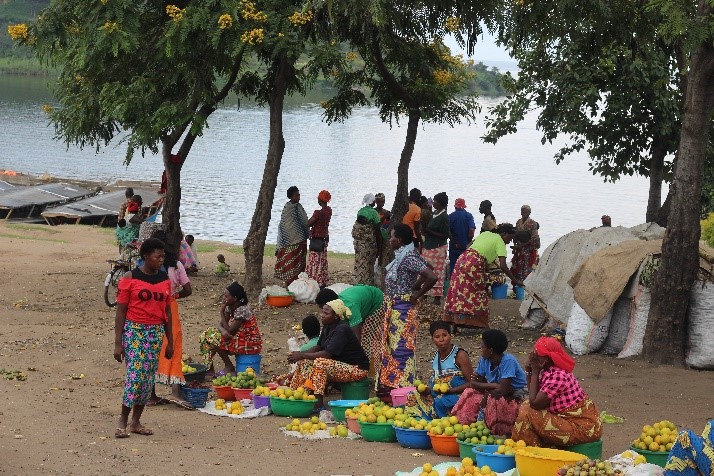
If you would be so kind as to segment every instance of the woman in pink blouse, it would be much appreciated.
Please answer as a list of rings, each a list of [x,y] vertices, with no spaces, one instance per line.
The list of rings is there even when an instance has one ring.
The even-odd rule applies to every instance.
[[[521,404],[512,435],[513,440],[524,440],[528,446],[547,446],[568,447],[573,445],[598,441],[602,435],[601,421],[597,407],[587,396],[572,372],[576,362],[567,354],[558,340],[551,337],[541,337],[535,344],[526,367],[526,373],[530,401]]]

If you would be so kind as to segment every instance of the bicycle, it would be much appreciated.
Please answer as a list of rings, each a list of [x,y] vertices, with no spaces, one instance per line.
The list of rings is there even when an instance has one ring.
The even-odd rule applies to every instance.
[[[104,300],[106,305],[110,307],[115,307],[118,290],[118,283],[125,273],[133,268],[139,256],[138,252],[137,243],[133,242],[126,246],[122,255],[119,259],[111,259],[106,261],[110,264],[110,269],[105,278],[104,283]]]

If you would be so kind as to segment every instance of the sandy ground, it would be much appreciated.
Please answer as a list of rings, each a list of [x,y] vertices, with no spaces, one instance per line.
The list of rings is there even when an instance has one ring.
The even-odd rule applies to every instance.
[[[5,474],[157,474],[197,475],[201,474],[390,475],[397,470],[409,470],[421,464],[448,460],[429,451],[406,450],[396,445],[338,439],[307,441],[285,437],[278,428],[286,419],[272,416],[251,420],[220,418],[167,405],[147,409],[142,420],[156,434],[116,440],[113,436],[120,405],[123,367],[112,359],[114,313],[102,301],[103,282],[108,266],[104,261],[115,256],[113,230],[70,225],[56,227],[0,223],[0,369],[24,371],[26,381],[0,379],[0,473]],[[714,417],[714,381],[711,374],[672,367],[652,367],[643,362],[595,355],[579,357],[575,372],[600,409],[627,419],[623,424],[605,425],[604,447],[606,457],[624,450],[643,425],[667,418],[679,426],[700,430],[708,418]],[[203,243],[202,271],[192,279],[194,294],[181,304],[184,352],[197,357],[199,331],[218,322],[217,299],[231,279],[214,277],[210,271],[224,245]],[[316,309],[314,305],[294,305],[285,309],[259,308],[257,314],[264,337],[263,370],[271,374],[285,371],[287,339],[291,334],[291,326]],[[512,342],[510,349],[522,362],[538,333],[520,330],[516,300],[492,302],[492,326],[506,331]],[[426,378],[432,349],[426,330],[430,319],[438,315],[436,307],[424,305],[422,333],[419,340],[420,373]],[[349,281],[350,259],[333,259],[330,265],[338,281]],[[479,339],[474,335],[454,338],[476,358],[479,354]],[[242,265],[241,255],[225,253],[240,282]],[[272,259],[267,258],[265,275],[271,276]]]

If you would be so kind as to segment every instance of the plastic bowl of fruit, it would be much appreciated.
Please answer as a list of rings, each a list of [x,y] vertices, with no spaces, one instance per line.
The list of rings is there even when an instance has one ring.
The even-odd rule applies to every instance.
[[[183,372],[184,376],[186,382],[203,382],[208,368],[206,365],[197,363],[188,363],[187,366],[187,372]]]
[[[547,448],[529,447],[516,448],[515,460],[517,469],[520,476],[536,476],[553,475],[563,466],[575,463],[588,457],[584,455],[567,451]]]
[[[234,388],[236,387],[232,388],[235,399],[236,400],[250,400],[252,399],[252,395],[253,389],[251,388]]]
[[[456,435],[438,435],[429,433],[432,448],[436,454],[447,456],[459,456],[460,452]]]
[[[432,447],[431,440],[426,429],[399,428],[395,426],[395,430],[397,441],[401,447],[417,449],[429,449]]]
[[[476,464],[480,467],[486,465],[497,472],[504,472],[512,469],[516,467],[516,463],[515,454],[502,454],[496,453],[500,445],[475,444],[472,449]]]
[[[223,385],[219,386],[213,385],[213,389],[217,397],[221,399],[231,401],[235,400],[235,396],[233,391],[233,387],[229,385]]]
[[[266,299],[267,304],[273,307],[285,307],[289,306],[293,303],[294,297],[294,293],[288,293],[288,295],[279,295],[281,296],[268,295]]]
[[[341,422],[345,422],[345,414],[346,410],[351,408],[356,407],[363,403],[367,402],[367,400],[335,400],[328,402],[328,404],[335,420]]]
[[[282,398],[271,396],[270,401],[271,410],[275,415],[289,417],[297,418],[310,416],[312,414],[315,404],[315,400],[291,400],[287,398]]]
[[[645,450],[631,446],[630,445],[629,449],[638,453],[642,455],[646,458],[647,462],[662,467],[666,465],[669,456],[669,452],[665,452]]]
[[[370,442],[393,442],[397,441],[395,430],[391,423],[365,422],[359,422],[361,431],[361,435],[364,440]]]

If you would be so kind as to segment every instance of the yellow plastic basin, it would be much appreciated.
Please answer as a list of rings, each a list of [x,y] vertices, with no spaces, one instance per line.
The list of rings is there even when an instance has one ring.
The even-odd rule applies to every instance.
[[[516,467],[521,476],[545,476],[554,475],[564,465],[574,463],[583,459],[588,459],[585,455],[568,451],[546,448],[530,447],[516,448],[515,457]]]

